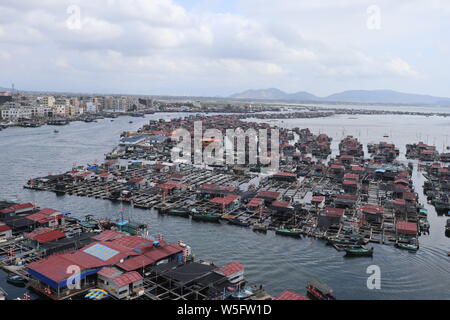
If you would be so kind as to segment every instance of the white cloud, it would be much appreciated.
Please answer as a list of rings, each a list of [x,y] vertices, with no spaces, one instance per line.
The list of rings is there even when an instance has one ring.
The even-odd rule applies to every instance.
[[[419,73],[415,70],[405,61],[400,58],[394,58],[392,59],[386,63],[386,65],[389,71],[390,71],[396,75],[406,77],[413,77],[415,78],[419,76]]]
[[[396,2],[392,4],[386,0],[379,0],[383,28],[375,33],[366,28],[366,8],[373,3],[367,0],[278,1],[248,0],[240,2],[241,11],[236,13],[192,12],[171,0],[105,0],[101,1],[63,0],[3,0],[0,9],[0,47],[9,53],[9,59],[30,70],[48,67],[48,77],[56,80],[64,68],[68,79],[73,74],[84,86],[97,85],[102,74],[109,74],[109,78],[102,78],[102,85],[114,87],[113,73],[118,79],[125,79],[137,88],[143,88],[142,79],[159,79],[159,87],[181,88],[188,85],[200,94],[209,94],[209,87],[220,88],[222,83],[226,90],[277,86],[285,90],[310,90],[314,93],[344,89],[358,89],[363,82],[365,86],[393,81],[403,76],[405,87],[411,81],[423,80],[422,74],[431,69],[423,66],[430,61],[430,53],[424,52],[420,66],[416,53],[410,52],[409,47],[397,45],[404,40],[410,47],[418,44],[408,31],[435,30],[433,15],[440,16],[447,12],[448,6],[445,1],[433,0],[429,8],[418,10],[418,0]],[[67,28],[67,7],[72,4],[80,7],[81,29]],[[10,83],[5,74],[16,74],[19,79],[30,86],[32,78],[14,71],[14,64],[9,64],[7,72],[0,76],[0,82]],[[54,84],[46,78],[48,89]],[[414,19],[419,22],[411,24]]]

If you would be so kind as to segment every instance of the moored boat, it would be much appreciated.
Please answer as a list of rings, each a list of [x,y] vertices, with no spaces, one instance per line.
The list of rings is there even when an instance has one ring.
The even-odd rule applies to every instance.
[[[27,279],[19,275],[9,275],[7,279],[7,282],[14,285],[20,286],[24,286],[26,284],[27,280]]]
[[[165,210],[165,214],[173,216],[188,217],[189,217],[189,212],[188,210],[180,209],[170,209],[166,211]]]
[[[276,234],[281,235],[295,237],[300,237],[301,233],[302,233],[301,229],[297,229],[293,228],[291,229],[277,229],[275,232]]]
[[[214,222],[219,222],[220,216],[209,213],[193,213],[192,215],[192,219],[197,221]]]
[[[0,301],[5,300],[7,299],[7,295],[6,291],[2,288],[0,286]]]
[[[253,225],[252,229],[253,231],[262,232],[267,232],[268,229],[267,226],[257,223]]]
[[[249,227],[249,222],[244,221],[234,218],[233,219],[229,219],[228,222],[229,224],[234,225],[245,227]]]
[[[396,242],[396,247],[397,247],[401,249],[412,251],[417,251],[419,249],[419,245],[415,244],[408,243],[404,243],[398,242],[397,244]]]
[[[369,249],[362,247],[350,247],[344,249],[346,253],[345,256],[356,257],[372,257],[373,255],[374,248],[373,247]]]
[[[332,289],[326,284],[318,280],[311,280],[313,281],[309,281],[306,287],[307,291],[307,295],[312,299],[317,300],[336,300]]]

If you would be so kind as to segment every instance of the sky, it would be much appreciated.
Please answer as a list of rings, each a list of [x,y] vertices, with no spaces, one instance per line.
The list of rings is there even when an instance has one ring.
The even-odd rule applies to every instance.
[[[226,96],[249,89],[278,88],[289,93],[304,91],[323,96],[346,90],[363,90],[388,89],[406,92],[449,97],[450,67],[450,43],[447,38],[450,31],[450,0],[317,0],[313,1],[291,0],[83,0],[0,0],[0,87],[10,87],[13,82],[19,90],[68,91],[72,92],[209,96]]]

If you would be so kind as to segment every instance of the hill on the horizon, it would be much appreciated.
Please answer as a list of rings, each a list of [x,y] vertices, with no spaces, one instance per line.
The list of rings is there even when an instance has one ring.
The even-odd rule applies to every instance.
[[[450,98],[427,95],[404,93],[391,90],[351,90],[333,94],[325,97],[319,97],[307,92],[302,91],[290,94],[275,88],[256,90],[249,90],[229,96],[229,98],[251,100],[276,100],[298,102],[332,102],[355,103],[384,104],[384,103],[403,104],[443,105],[450,106]]]

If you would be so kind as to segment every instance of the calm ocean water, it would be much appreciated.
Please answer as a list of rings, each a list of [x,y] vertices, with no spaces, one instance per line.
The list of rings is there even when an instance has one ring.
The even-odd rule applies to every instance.
[[[154,211],[126,208],[133,219],[148,223],[152,233],[163,233],[169,241],[184,240],[192,246],[197,257],[213,261],[217,264],[238,261],[245,265],[247,278],[254,283],[263,283],[269,292],[275,295],[288,288],[304,294],[306,282],[313,278],[318,278],[332,286],[340,299],[450,299],[450,258],[446,256],[450,248],[450,239],[444,236],[445,217],[438,217],[428,204],[431,235],[420,237],[421,247],[417,253],[406,252],[387,245],[375,245],[374,258],[344,259],[342,253],[326,246],[323,241],[307,238],[299,240],[277,236],[270,231],[267,235],[254,233],[248,229],[232,226],[193,222],[183,218],[158,216]],[[121,117],[112,122],[108,119],[100,120],[96,123],[75,122],[67,126],[58,127],[59,133],[54,134],[54,127],[45,126],[38,128],[11,128],[0,132],[0,198],[33,201],[44,207],[50,207],[71,212],[74,216],[81,217],[87,214],[106,217],[119,217],[119,205],[104,200],[69,196],[58,196],[49,192],[35,192],[21,188],[29,178],[66,171],[75,163],[82,164],[100,161],[117,143],[121,132],[125,130],[136,130],[151,119],[179,117],[183,114],[155,114],[140,118]],[[352,118],[344,115],[330,118],[278,120],[269,122],[282,126],[303,128],[308,127],[315,133],[324,132],[333,137],[333,148],[336,153],[338,140],[348,133],[356,136],[364,143],[385,140],[394,142],[404,154],[406,143],[422,140],[429,143],[434,143],[441,149],[450,142],[450,118],[411,116],[356,116]],[[366,285],[367,276],[366,270],[369,265],[378,265],[381,269],[381,290],[369,290]],[[416,191],[421,195],[421,202],[426,203],[422,195],[423,178],[415,170],[414,174]],[[0,276],[0,285],[10,291],[12,298],[21,295],[22,291],[8,286]],[[386,133],[391,137],[382,138]]]

